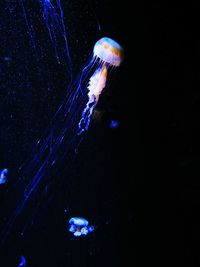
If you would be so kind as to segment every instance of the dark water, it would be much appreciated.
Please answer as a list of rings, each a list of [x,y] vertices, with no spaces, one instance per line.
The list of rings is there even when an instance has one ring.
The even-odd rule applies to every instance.
[[[143,130],[144,109],[142,83],[142,29],[141,9],[130,9],[128,1],[119,5],[114,1],[79,1],[67,1],[63,4],[64,18],[73,68],[74,80],[83,65],[91,54],[94,43],[103,36],[107,36],[117,40],[125,49],[125,59],[122,65],[118,70],[114,70],[108,86],[109,91],[105,92],[96,108],[103,114],[100,121],[93,119],[89,130],[81,144],[78,152],[67,168],[65,162],[61,162],[57,172],[46,174],[52,181],[46,189],[43,181],[43,193],[36,193],[20,215],[10,232],[8,238],[1,248],[0,267],[18,266],[20,256],[24,255],[27,261],[27,266],[61,266],[75,266],[86,267],[93,266],[131,266],[135,263],[140,261],[144,245],[145,227],[143,227],[145,194],[142,171],[144,167],[143,155],[144,149]],[[0,74],[1,80],[0,99],[0,169],[9,168],[9,174],[8,183],[0,188],[1,200],[1,222],[6,220],[6,211],[9,204],[15,200],[15,185],[18,167],[28,156],[34,144],[43,133],[65,95],[67,86],[70,80],[67,59],[62,58],[61,65],[57,64],[55,54],[37,4],[32,2],[24,4],[34,29],[34,41],[37,49],[33,48],[22,11],[18,1],[2,1],[0,25],[1,44],[0,55]],[[81,216],[87,218],[95,227],[95,231],[86,237],[74,240],[68,231],[68,220],[73,216]],[[113,118],[119,120],[120,124],[117,129],[109,129],[109,123]],[[63,43],[60,47],[63,54]],[[12,188],[13,196],[8,188]]]
[[[197,6],[193,0],[190,4],[171,5],[169,1],[160,2],[148,6],[145,23],[145,37],[146,75],[146,86],[147,106],[150,111],[146,117],[145,129],[147,142],[146,147],[150,153],[146,153],[150,174],[149,181],[144,183],[149,185],[148,195],[150,200],[145,212],[148,218],[149,227],[149,247],[152,243],[152,259],[156,262],[161,260],[159,265],[198,266],[200,262],[199,253],[199,212],[200,208],[199,175],[199,127],[200,123],[199,116],[200,109],[199,101],[200,97],[199,84],[199,35],[198,31],[199,19]]]

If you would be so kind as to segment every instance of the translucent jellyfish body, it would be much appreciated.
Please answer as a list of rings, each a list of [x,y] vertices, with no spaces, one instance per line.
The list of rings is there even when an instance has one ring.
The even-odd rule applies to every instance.
[[[88,92],[88,101],[86,106],[82,113],[81,119],[79,123],[79,128],[78,135],[88,129],[92,113],[94,108],[98,102],[99,97],[106,85],[108,72],[109,67],[118,67],[123,60],[124,56],[123,48],[119,44],[113,40],[107,37],[104,37],[97,41],[93,49],[93,55],[92,62],[98,63],[96,64],[96,68],[93,74],[90,78],[87,86]]]
[[[70,227],[69,228],[69,232],[72,232],[74,236],[78,237],[83,235],[87,235],[89,233],[94,231],[94,227],[93,226],[89,226],[89,222],[85,219],[80,217],[74,217],[69,220]]]

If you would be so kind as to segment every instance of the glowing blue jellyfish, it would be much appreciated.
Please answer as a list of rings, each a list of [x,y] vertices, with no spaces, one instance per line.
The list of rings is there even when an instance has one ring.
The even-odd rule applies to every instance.
[[[25,267],[26,265],[26,260],[24,256],[20,256],[20,262],[18,266],[19,267]]]
[[[89,233],[94,231],[94,226],[89,226],[89,222],[85,219],[80,217],[74,217],[69,220],[70,227],[69,228],[69,232],[72,232],[74,236],[78,237],[83,235],[85,236]]]
[[[8,171],[8,169],[4,168],[6,169],[3,169],[0,173],[0,185],[6,183],[7,179]]]
[[[79,128],[78,135],[88,129],[92,114],[93,110],[98,103],[99,97],[106,85],[107,79],[108,71],[110,67],[118,67],[121,63],[124,57],[123,48],[116,42],[109,38],[105,37],[97,41],[94,47],[93,52],[92,64],[94,63],[96,66],[93,74],[90,78],[87,86],[88,94],[87,92],[88,97],[88,101],[85,108],[82,113],[82,117],[79,123]]]

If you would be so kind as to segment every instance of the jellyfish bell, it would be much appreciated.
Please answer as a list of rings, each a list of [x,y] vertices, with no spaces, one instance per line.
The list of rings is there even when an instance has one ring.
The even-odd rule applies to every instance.
[[[98,40],[94,46],[93,52],[94,56],[107,63],[112,65],[113,66],[118,67],[122,62],[124,58],[124,51],[122,47],[122,46],[112,39],[107,37],[104,37],[99,40]]]
[[[75,225],[81,227],[87,226],[88,225],[88,221],[85,219],[81,217],[74,217],[70,219],[69,222],[70,225]]]

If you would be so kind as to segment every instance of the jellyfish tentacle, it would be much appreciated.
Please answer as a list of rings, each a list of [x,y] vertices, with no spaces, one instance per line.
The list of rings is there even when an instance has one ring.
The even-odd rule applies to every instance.
[[[90,79],[89,82],[87,89],[88,89],[88,101],[84,110],[83,110],[81,119],[78,125],[79,131],[78,130],[78,135],[79,135],[83,132],[88,129],[90,122],[92,113],[94,109],[98,102],[99,97],[103,89],[105,88],[107,79],[107,64],[105,63],[104,62],[103,66],[98,68],[94,73]]]

